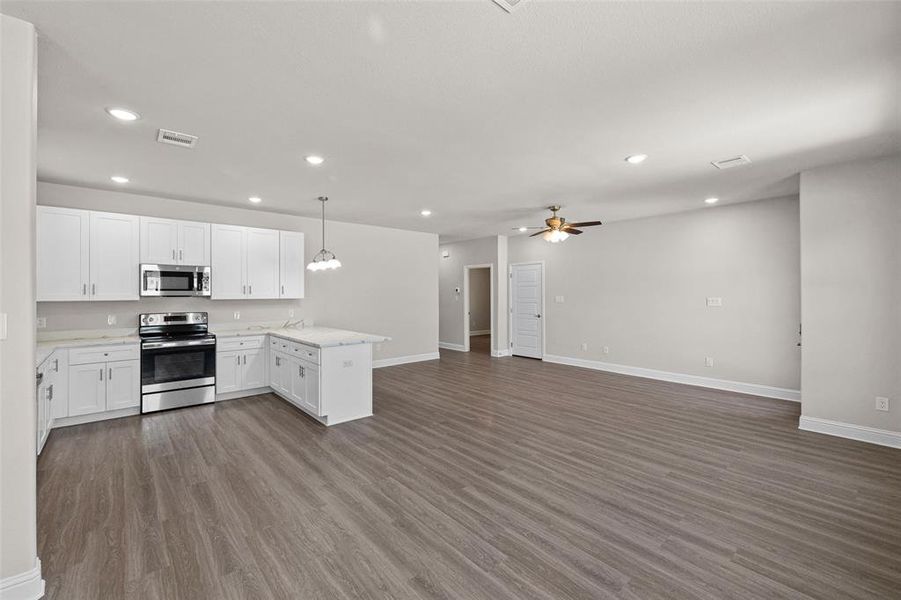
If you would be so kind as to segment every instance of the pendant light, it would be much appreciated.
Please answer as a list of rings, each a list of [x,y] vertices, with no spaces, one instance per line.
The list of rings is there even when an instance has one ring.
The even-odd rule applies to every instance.
[[[307,269],[311,271],[329,270],[333,270],[342,266],[340,261],[336,257],[334,253],[326,249],[325,244],[325,204],[329,198],[322,196],[317,199],[322,203],[322,249],[316,254],[311,262],[307,265]]]

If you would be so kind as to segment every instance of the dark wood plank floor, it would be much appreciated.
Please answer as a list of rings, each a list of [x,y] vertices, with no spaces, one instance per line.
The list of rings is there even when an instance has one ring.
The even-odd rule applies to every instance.
[[[54,431],[39,462],[39,548],[50,599],[388,598],[541,599],[756,599],[898,599],[901,588],[901,451],[797,431],[797,404],[590,371],[519,358],[493,359],[478,353],[442,352],[442,360],[382,369],[375,373],[375,417],[326,429],[271,395]]]

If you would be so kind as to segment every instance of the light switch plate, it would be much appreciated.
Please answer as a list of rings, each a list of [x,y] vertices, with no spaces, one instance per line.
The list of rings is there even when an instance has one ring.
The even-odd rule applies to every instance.
[[[558,303],[564,303],[564,296],[560,295],[556,295],[558,296],[555,296],[555,302]]]
[[[293,318],[295,316],[295,312],[293,308],[289,308],[288,310],[288,314],[289,318]]]
[[[712,367],[714,366],[714,362],[712,357],[706,357],[705,360],[705,366],[708,367]]]
[[[723,306],[723,301],[721,297],[706,297],[706,305],[709,307],[719,307]]]
[[[116,315],[108,315],[107,321],[109,326],[116,325],[117,323],[117,319]]]
[[[235,321],[240,319],[240,311],[235,311],[233,315]]]
[[[889,411],[889,399],[886,397],[875,397],[876,405],[876,410],[881,411],[885,411],[885,412]]]

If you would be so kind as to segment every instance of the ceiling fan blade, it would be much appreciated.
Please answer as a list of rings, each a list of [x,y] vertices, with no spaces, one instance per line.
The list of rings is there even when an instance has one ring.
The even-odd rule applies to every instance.
[[[529,230],[540,229],[545,229],[545,227],[543,226],[531,226],[527,227],[514,227],[510,229],[514,230],[518,230],[517,231],[524,228]]]
[[[572,228],[573,227],[566,227],[562,230],[569,234],[578,235],[584,233],[581,230]]]
[[[541,231],[539,231],[529,236],[530,237],[534,237],[550,231],[552,230],[549,228],[548,228]]]
[[[586,227],[602,225],[602,221],[591,221],[587,222],[568,223],[567,225],[571,227]]]

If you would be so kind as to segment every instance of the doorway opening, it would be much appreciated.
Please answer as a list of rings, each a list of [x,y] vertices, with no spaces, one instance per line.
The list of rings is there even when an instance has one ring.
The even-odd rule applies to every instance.
[[[493,264],[481,264],[464,266],[464,330],[463,334],[465,350],[491,355],[493,346],[495,294],[494,289],[494,269]]]

